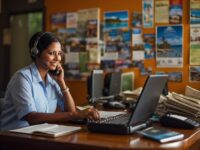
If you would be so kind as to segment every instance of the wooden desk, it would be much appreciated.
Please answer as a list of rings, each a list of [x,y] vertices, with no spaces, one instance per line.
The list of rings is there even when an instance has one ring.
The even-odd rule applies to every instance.
[[[146,139],[136,134],[130,135],[117,135],[107,134],[93,133],[89,132],[85,128],[81,131],[64,136],[56,138],[48,138],[37,136],[21,134],[6,132],[0,132],[0,149],[5,145],[8,149],[17,150],[15,149],[25,150],[29,150],[33,149],[36,150],[43,149],[41,150],[49,149],[62,150],[66,149],[71,150],[85,149],[90,150],[94,149],[97,150],[115,150],[113,149],[122,150],[126,150],[130,149],[139,150],[159,150],[163,149],[176,150],[200,150],[200,128],[193,130],[182,130],[178,129],[175,131],[181,132],[185,134],[185,138],[181,141],[174,142],[162,144],[149,139]]]

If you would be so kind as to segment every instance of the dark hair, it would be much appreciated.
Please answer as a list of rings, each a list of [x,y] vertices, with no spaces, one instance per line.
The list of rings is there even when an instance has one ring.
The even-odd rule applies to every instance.
[[[49,45],[54,42],[58,42],[61,43],[60,41],[53,33],[49,32],[39,32],[35,33],[30,39],[29,42],[29,49],[30,55],[33,61],[34,59],[35,61],[35,56],[31,55],[31,50],[35,45],[37,49],[38,49],[38,54],[36,55],[40,55],[42,52],[43,51],[47,48],[48,48]],[[37,41],[37,45],[34,44],[36,44]]]

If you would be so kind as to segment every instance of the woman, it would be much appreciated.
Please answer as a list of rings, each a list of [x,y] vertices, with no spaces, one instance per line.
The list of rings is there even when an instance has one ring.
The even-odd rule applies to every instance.
[[[33,60],[33,63],[18,71],[15,74],[10,81],[7,87],[5,98],[5,103],[2,111],[1,118],[1,130],[9,130],[46,122],[51,123],[59,123],[66,122],[71,120],[87,118],[93,120],[99,120],[99,114],[97,110],[93,109],[89,109],[82,111],[77,111],[75,105],[74,101],[70,93],[69,89],[65,83],[64,78],[64,71],[60,63],[62,55],[61,44],[58,39],[52,33],[46,32],[40,32],[33,35],[29,42],[30,53]],[[59,70],[57,75],[49,74],[49,70],[55,70]]]

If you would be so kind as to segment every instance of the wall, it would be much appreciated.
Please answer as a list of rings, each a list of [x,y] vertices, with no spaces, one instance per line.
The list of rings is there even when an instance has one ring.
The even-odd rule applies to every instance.
[[[56,0],[47,0],[45,1],[46,11],[46,24],[47,30],[50,30],[50,20],[51,14],[59,12],[67,12],[76,11],[80,9],[94,8],[98,7],[100,8],[101,20],[103,20],[103,12],[105,11],[122,10],[129,10],[129,19],[131,19],[131,15],[133,11],[140,11],[141,13],[142,7],[142,0],[106,0],[108,1],[102,0],[75,0],[71,1],[61,0],[54,1]],[[198,83],[190,83],[189,80],[189,23],[188,25],[189,19],[189,0],[182,0],[183,2],[183,23],[184,31],[183,33],[184,37],[183,44],[184,66],[183,68],[156,68],[155,60],[146,60],[145,62],[145,66],[153,66],[153,72],[158,71],[171,72],[175,71],[176,72],[182,72],[183,74],[183,81],[179,83],[171,82],[169,84],[169,89],[175,91],[179,93],[184,93],[185,85],[189,85],[200,90],[200,84]],[[146,77],[140,76],[139,74],[139,70],[135,68],[133,68],[124,71],[134,71],[135,73],[135,83],[134,87],[138,87],[143,85]],[[152,29],[143,29],[143,33],[155,33],[155,28],[150,28]],[[165,24],[158,24],[161,25],[167,25]],[[131,28],[131,23],[130,26]]]
[[[1,0],[1,5],[0,22],[0,74],[1,72],[0,81],[0,90],[5,91],[7,85],[10,79],[10,74],[11,76],[9,65],[10,67],[10,54],[11,48],[10,50],[10,45],[4,45],[3,42],[3,33],[4,29],[6,29],[10,27],[10,17],[11,15],[20,14],[25,14],[29,12],[42,11],[44,10],[44,0],[36,0],[32,1],[24,0],[19,0],[15,1],[11,0]],[[16,62],[19,59],[21,58],[16,58]]]

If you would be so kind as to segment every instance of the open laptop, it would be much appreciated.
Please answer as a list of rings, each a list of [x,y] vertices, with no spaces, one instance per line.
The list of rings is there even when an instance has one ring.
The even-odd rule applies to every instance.
[[[135,107],[132,113],[128,113],[124,115],[121,115],[95,122],[96,121],[88,121],[87,126],[88,130],[94,132],[112,133],[115,134],[129,134],[133,133],[138,130],[147,127],[149,124],[149,119],[153,114],[154,113],[158,103],[159,99],[160,96],[166,84],[168,79],[168,75],[163,74],[161,75],[152,75],[148,76],[142,91],[138,99]]]

